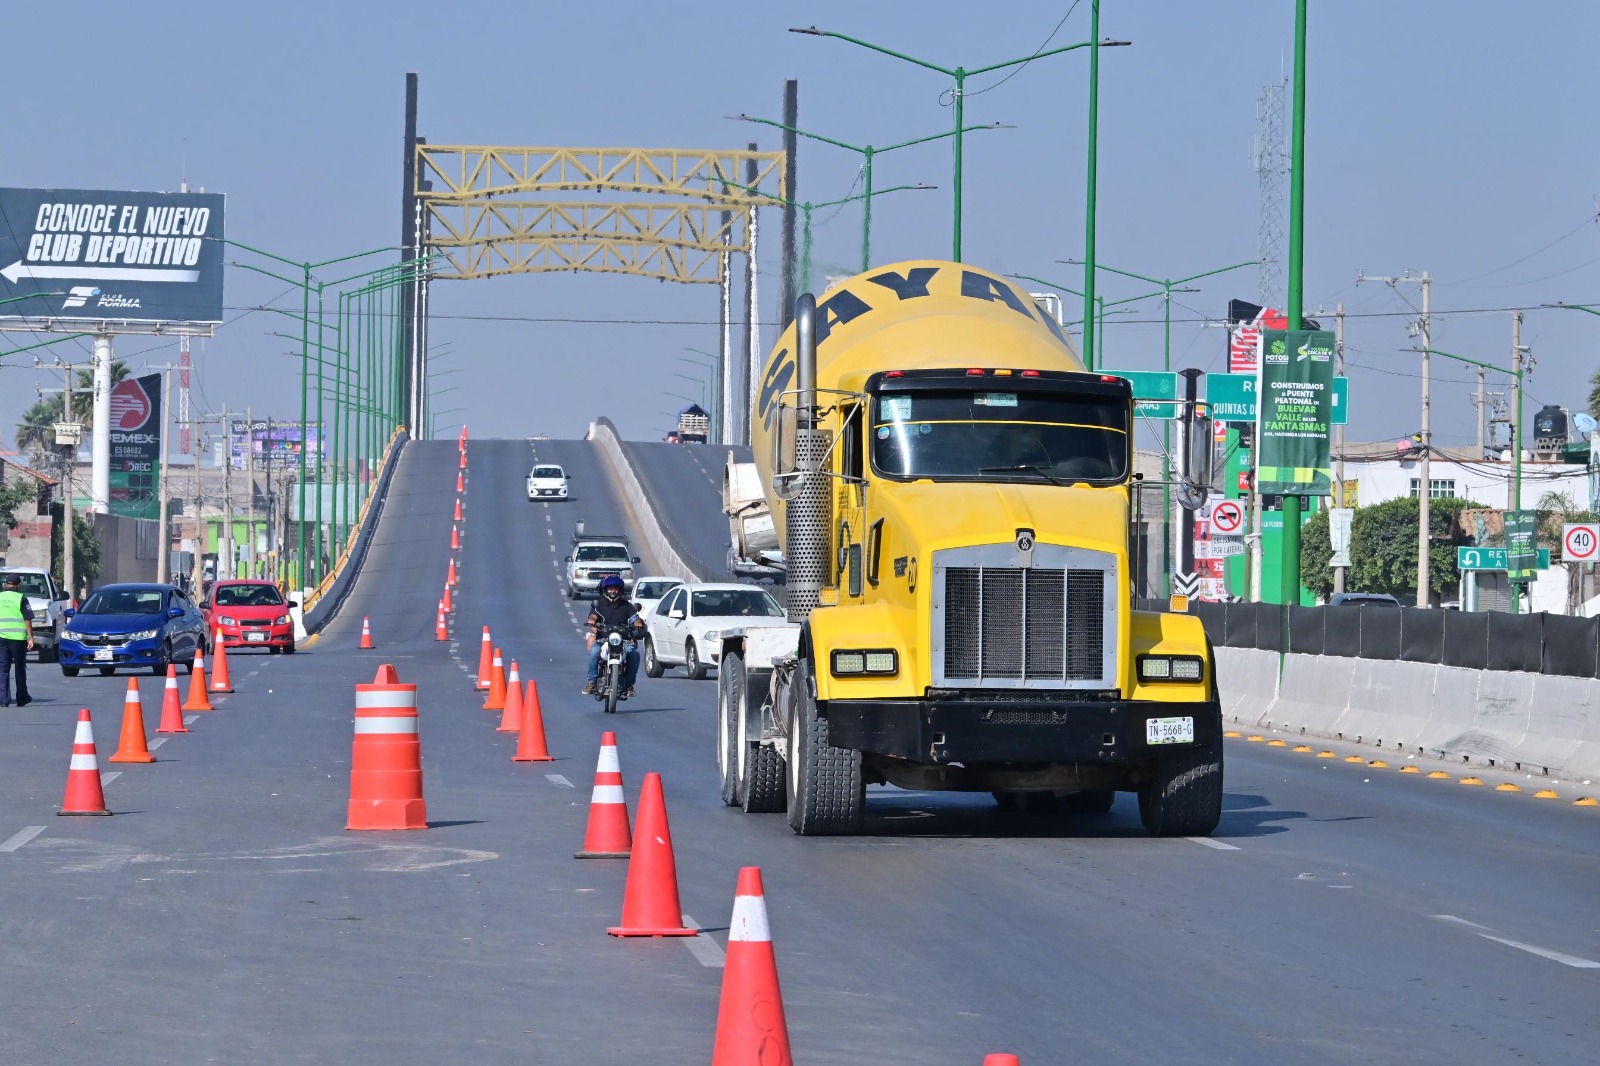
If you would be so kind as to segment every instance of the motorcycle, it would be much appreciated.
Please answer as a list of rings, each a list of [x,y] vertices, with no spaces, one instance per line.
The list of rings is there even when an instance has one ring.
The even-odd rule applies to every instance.
[[[599,636],[601,642],[600,673],[594,694],[595,699],[605,704],[605,713],[615,713],[622,696],[626,656],[626,643],[633,635],[627,627],[615,626],[604,629]]]

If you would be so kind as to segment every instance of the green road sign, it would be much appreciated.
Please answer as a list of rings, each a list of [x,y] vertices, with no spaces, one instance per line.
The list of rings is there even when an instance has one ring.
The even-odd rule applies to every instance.
[[[1135,401],[1135,416],[1169,420],[1178,418],[1181,412],[1181,405],[1177,402],[1179,398],[1179,374],[1167,372],[1105,370],[1104,373],[1124,378],[1132,384]]]
[[[1492,571],[1509,569],[1509,560],[1508,549],[1497,547],[1463,547],[1458,547],[1457,561],[1459,570]],[[1536,569],[1545,570],[1549,568],[1551,558],[1549,549],[1539,548],[1537,554],[1537,562]]]
[[[1214,373],[1206,375],[1206,397],[1214,420],[1235,423],[1253,423],[1257,416],[1255,397],[1256,379],[1253,374],[1231,374]],[[1347,425],[1348,409],[1348,378],[1336,377],[1333,382],[1333,402],[1331,425]]]

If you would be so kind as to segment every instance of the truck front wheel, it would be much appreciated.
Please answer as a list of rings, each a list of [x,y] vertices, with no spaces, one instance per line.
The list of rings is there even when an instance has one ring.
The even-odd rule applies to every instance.
[[[1141,822],[1149,833],[1156,836],[1206,836],[1213,832],[1220,821],[1223,780],[1223,752],[1219,737],[1206,746],[1166,753],[1157,762],[1153,778],[1141,787],[1138,794]]]
[[[864,818],[865,790],[861,752],[833,747],[828,740],[828,725],[819,712],[811,683],[810,660],[802,658],[794,669],[785,703],[788,717],[788,812],[791,828],[800,835],[836,835],[860,832]]]

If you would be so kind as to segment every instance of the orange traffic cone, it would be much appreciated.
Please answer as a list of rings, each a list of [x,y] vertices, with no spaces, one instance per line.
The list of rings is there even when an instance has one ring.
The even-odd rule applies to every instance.
[[[488,626],[484,626],[482,632],[479,661],[475,684],[478,690],[486,691],[490,684],[490,674],[492,663],[492,649],[490,631]]]
[[[383,664],[378,669],[372,683],[376,685],[397,685],[401,684],[395,667],[391,664]]]
[[[452,530],[451,542],[450,546],[452,550],[459,550],[461,546],[459,535],[459,530],[457,526],[453,525]]]
[[[168,664],[164,689],[161,719],[157,733],[185,733],[189,731],[184,722],[179,699],[175,665]]]
[[[357,685],[347,830],[427,829],[417,718],[417,686],[382,682],[369,685]],[[392,667],[377,674],[386,681],[395,676]]]
[[[613,936],[626,937],[697,936],[698,930],[683,926],[676,876],[675,862],[659,772],[649,772],[644,778],[638,811],[639,843],[630,856],[621,924],[606,931]]]
[[[496,731],[520,732],[524,711],[524,705],[522,697],[522,688],[518,663],[513,659],[506,681],[506,688],[502,718]]]
[[[463,448],[460,453],[459,469],[465,470],[467,466],[467,462],[465,449]]]
[[[445,615],[445,607],[443,599],[439,603],[436,621],[436,641],[444,642],[449,640],[448,630]]]
[[[459,440],[459,444],[462,449],[464,449],[468,440],[468,434],[466,425],[463,424]]]
[[[490,675],[490,684],[483,709],[491,711],[496,710],[504,710],[506,698],[506,677],[501,649],[495,647],[493,653]]]
[[[99,769],[89,709],[80,709],[76,728],[67,784],[62,809],[56,813],[63,816],[80,815],[108,816],[112,813],[106,808]]]
[[[458,523],[463,520],[463,516],[460,497],[458,497],[455,502],[455,506],[453,520]]]
[[[210,702],[207,687],[203,651],[197,647],[194,656],[189,690],[187,698],[182,708],[183,711],[211,711],[215,709]]]
[[[631,835],[614,732],[603,732],[583,850],[575,853],[575,858],[596,858],[627,857],[631,850]]]
[[[449,562],[446,585],[452,587],[457,584],[457,577],[455,563],[452,557]]]
[[[536,681],[530,679],[527,683],[527,693],[523,703],[523,714],[517,749],[513,761],[553,761],[547,750]]]
[[[119,749],[107,761],[121,763],[148,763],[156,761],[148,748],[138,685],[136,679],[129,677],[127,684]]]
[[[216,663],[210,684],[209,691],[215,693],[231,693],[235,690],[231,685],[226,653],[226,648],[221,630],[218,629],[214,646]]]
[[[716,1066],[737,1066],[757,1062],[774,1066],[793,1066],[759,867],[745,867],[740,870],[729,933],[712,1063]]]
[[[984,1066],[1021,1066],[1018,1056],[1007,1053],[990,1053],[985,1056]]]
[[[459,471],[456,486],[456,492],[459,494],[465,492],[465,482],[464,477]]]
[[[444,610],[447,612],[453,612],[453,603],[450,586],[446,585],[443,590],[441,602]]]
[[[364,615],[362,630],[359,647],[362,650],[372,650],[374,646],[371,634],[369,618]]]

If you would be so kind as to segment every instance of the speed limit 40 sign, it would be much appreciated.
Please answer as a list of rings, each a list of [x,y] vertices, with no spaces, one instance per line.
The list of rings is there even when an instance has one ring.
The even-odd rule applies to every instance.
[[[1563,561],[1592,563],[1600,560],[1600,524],[1567,524],[1563,527],[1562,550]]]

